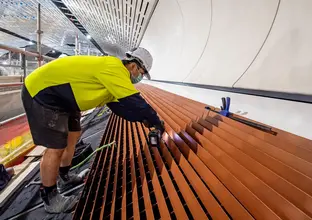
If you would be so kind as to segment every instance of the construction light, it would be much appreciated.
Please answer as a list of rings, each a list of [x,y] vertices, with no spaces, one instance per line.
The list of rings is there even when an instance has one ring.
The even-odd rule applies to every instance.
[[[91,36],[89,34],[85,37],[87,37],[87,39],[91,39]]]

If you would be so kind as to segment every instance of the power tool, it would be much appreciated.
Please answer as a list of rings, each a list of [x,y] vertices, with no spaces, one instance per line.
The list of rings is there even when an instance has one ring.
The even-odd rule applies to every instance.
[[[156,129],[154,129],[150,131],[148,135],[149,141],[150,146],[153,147],[158,147],[160,146],[161,134],[160,130]]]

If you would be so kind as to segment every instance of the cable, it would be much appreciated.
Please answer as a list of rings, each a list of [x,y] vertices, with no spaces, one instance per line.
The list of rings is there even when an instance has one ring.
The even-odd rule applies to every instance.
[[[115,145],[116,142],[114,141],[110,143],[102,146],[98,148],[88,156],[88,157],[78,164],[72,167],[71,167],[70,171],[71,170],[75,169],[79,167],[89,160],[95,153],[107,147],[109,147],[113,145]]]

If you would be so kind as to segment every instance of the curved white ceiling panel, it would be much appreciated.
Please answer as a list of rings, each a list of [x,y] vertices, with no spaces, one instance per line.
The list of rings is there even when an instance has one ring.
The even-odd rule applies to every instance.
[[[211,14],[211,1],[209,0],[185,1],[168,0],[164,1],[160,1],[151,20],[142,42],[142,46],[143,46],[150,50],[154,58],[154,64],[151,73],[153,79],[175,81],[182,81],[192,70],[200,58],[204,50],[207,41],[209,37]]]
[[[311,27],[312,23],[312,0],[289,0],[287,1],[281,1],[280,7],[273,27],[266,43],[255,61],[243,77],[236,83],[235,87],[250,88],[255,89],[308,94],[312,95],[312,55],[312,31]]]
[[[76,0],[63,0],[62,2],[66,5],[79,21],[96,41],[105,52],[114,55],[124,54],[125,51],[138,46],[139,45],[150,18],[157,4],[158,0],[90,0],[86,1]]]
[[[211,31],[208,43],[204,53],[200,61],[197,66],[184,81],[189,83],[206,84],[210,85],[227,86],[231,87],[235,81],[248,67],[260,49],[265,40],[274,19],[278,5],[279,0],[264,0],[260,1],[254,0],[238,0],[234,1],[230,0],[220,0],[212,2],[212,24]],[[194,38],[194,44],[197,42]]]
[[[88,45],[86,38],[50,0],[29,0],[25,1],[11,0],[0,0],[0,27],[30,39],[36,41],[37,19],[37,9],[38,1],[41,5],[41,25],[43,33],[42,36],[42,44],[63,52],[70,54],[74,54],[74,49],[73,45],[76,41],[72,40],[77,33],[83,43]]]
[[[142,46],[144,46],[151,50],[155,58],[155,62],[152,71],[153,79],[192,83],[225,86],[231,86],[236,80],[248,67],[252,62],[261,48],[268,34],[277,11],[279,0],[266,0],[260,1],[252,0],[239,0],[235,1],[229,0],[207,1],[209,0],[167,0],[159,2],[142,42]]]

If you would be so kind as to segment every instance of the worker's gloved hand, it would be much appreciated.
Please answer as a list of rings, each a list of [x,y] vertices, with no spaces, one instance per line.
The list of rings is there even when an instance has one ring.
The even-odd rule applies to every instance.
[[[164,121],[162,121],[161,119],[160,124],[156,125],[153,125],[146,120],[142,120],[144,121],[142,122],[146,128],[150,128],[154,127],[156,129],[160,131],[161,135],[164,133],[165,129],[164,125]]]
[[[162,121],[160,121],[161,123],[157,125],[154,125],[155,129],[159,130],[161,135],[165,132],[165,128],[164,121],[160,120]]]
[[[146,128],[149,128],[153,127],[152,124],[150,124],[147,120],[143,120],[143,122],[142,122]]]

